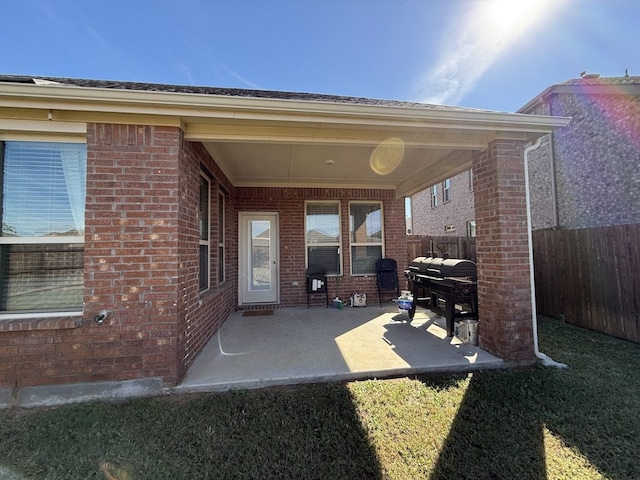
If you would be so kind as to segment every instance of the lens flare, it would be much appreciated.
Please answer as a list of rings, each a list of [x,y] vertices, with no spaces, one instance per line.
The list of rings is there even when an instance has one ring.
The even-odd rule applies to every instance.
[[[394,171],[401,162],[404,155],[404,144],[402,140],[396,137],[393,137],[385,140],[378,145],[371,154],[370,161],[371,170],[380,175],[386,175]]]

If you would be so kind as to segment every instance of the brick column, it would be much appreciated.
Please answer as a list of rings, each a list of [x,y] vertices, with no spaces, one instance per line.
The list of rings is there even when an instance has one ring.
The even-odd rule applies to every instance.
[[[85,244],[84,341],[76,347],[83,352],[86,375],[76,381],[124,380],[145,377],[161,377],[165,383],[175,383],[178,375],[176,362],[179,253],[178,248],[178,204],[179,193],[178,158],[182,136],[180,128],[102,124],[89,124],[87,138],[87,195]],[[92,321],[93,315],[104,309],[110,314],[102,326]]]
[[[533,335],[526,205],[523,152],[526,142],[513,140],[497,140],[490,143],[487,150],[473,160],[475,214],[477,229],[478,294],[480,320],[479,337],[481,347],[506,360],[529,362],[535,358]]]

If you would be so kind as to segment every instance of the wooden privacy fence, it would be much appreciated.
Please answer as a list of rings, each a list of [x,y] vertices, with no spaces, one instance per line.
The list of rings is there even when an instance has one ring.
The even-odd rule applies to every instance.
[[[447,252],[451,258],[467,259],[476,262],[476,245],[474,237],[444,236],[432,236],[412,235],[408,237],[408,254],[407,263],[420,256],[429,256],[431,252],[436,256],[441,256]]]
[[[624,225],[574,230],[545,230],[533,232],[534,265],[537,309],[539,313],[554,316],[563,316],[567,322],[635,342],[640,344],[640,225]]]
[[[570,323],[621,338],[640,343],[640,224],[573,230],[539,230],[533,232],[533,245],[537,311],[542,314],[563,318]],[[476,239],[472,237],[434,236],[413,236],[408,236],[408,253],[407,264],[418,256],[427,256],[432,252],[439,256],[446,252],[453,258],[469,259],[476,262]]]

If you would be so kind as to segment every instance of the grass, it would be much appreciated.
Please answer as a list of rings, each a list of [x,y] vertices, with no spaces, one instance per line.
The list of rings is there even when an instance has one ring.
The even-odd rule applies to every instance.
[[[445,375],[282,388],[137,400],[121,405],[97,403],[36,410],[0,410],[0,479],[107,479],[112,480],[233,478],[238,479],[294,478],[299,479],[625,479],[640,479],[640,368],[640,346],[549,320],[540,322],[540,349],[556,360],[570,365],[568,371],[539,367],[526,369],[482,372],[471,375]]]

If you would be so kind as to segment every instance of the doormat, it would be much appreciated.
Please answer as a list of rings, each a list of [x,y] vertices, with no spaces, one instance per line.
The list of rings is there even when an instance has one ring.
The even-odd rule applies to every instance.
[[[272,310],[246,310],[248,311],[243,311],[243,315],[241,316],[264,316],[273,315],[274,311]]]

